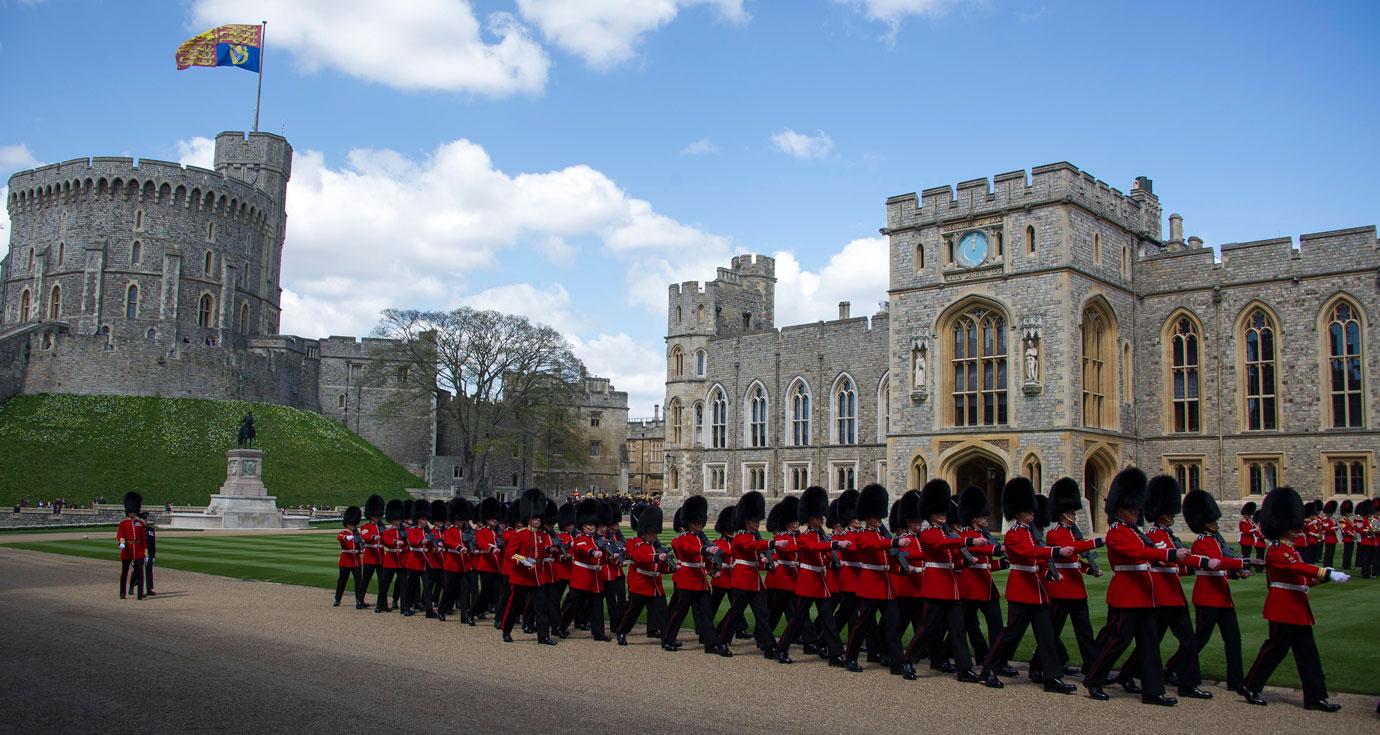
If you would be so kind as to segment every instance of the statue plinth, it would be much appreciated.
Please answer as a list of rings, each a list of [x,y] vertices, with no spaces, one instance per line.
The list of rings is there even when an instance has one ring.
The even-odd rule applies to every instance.
[[[237,448],[227,451],[227,476],[218,493],[211,496],[209,505],[203,512],[173,513],[171,527],[176,528],[270,529],[291,528],[308,528],[309,518],[285,517],[277,509],[275,496],[269,496],[262,480],[264,452],[258,449]]]
[[[219,496],[244,497],[267,497],[267,491],[262,481],[263,451],[258,449],[248,449],[240,448],[227,451],[227,478],[220,489]]]

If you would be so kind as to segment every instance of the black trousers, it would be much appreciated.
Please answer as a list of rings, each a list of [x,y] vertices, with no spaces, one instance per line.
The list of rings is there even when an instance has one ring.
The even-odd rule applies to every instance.
[[[1323,565],[1329,567],[1334,567],[1337,543],[1326,543],[1324,546],[1324,560]]]
[[[665,622],[666,616],[666,598],[662,595],[648,595],[630,594],[623,610],[623,614],[614,632],[621,635],[627,635],[636,624],[639,617],[645,609],[648,614],[648,625],[651,629],[654,620]]]
[[[1234,690],[1244,682],[1240,630],[1235,608],[1195,606],[1195,643],[1200,652],[1211,639],[1214,629],[1221,629],[1227,670],[1227,689]],[[1166,670],[1175,670],[1180,655],[1176,652],[1165,664]]]
[[[715,617],[719,617],[719,611],[725,598],[729,598],[731,589],[718,587],[712,589],[710,607]],[[748,634],[749,632],[745,617],[741,617],[738,622],[736,630],[732,633],[736,633]],[[724,643],[732,643],[732,636],[722,639]],[[731,607],[731,599],[729,603]]]
[[[960,601],[950,600],[926,599],[922,634],[913,639],[906,653],[906,659],[914,663],[923,655],[927,655],[933,668],[945,659],[944,637],[948,636],[955,665],[961,672],[972,668],[973,664],[967,643]]]
[[[123,598],[126,594],[127,585],[131,590],[137,587],[139,597],[143,597],[145,592],[144,581],[144,569],[145,559],[121,559],[120,587],[119,592]],[[131,567],[134,575],[130,577]]]
[[[477,593],[471,603],[470,610],[471,616],[477,617],[485,614],[495,607],[501,574],[494,572],[475,572]]]
[[[721,642],[714,624],[713,611],[710,606],[711,596],[710,591],[676,588],[673,593],[669,607],[667,624],[663,630],[662,640],[663,644],[676,642],[683,622],[688,613],[693,615],[694,624],[700,643],[706,647],[718,646]]]
[[[857,598],[854,592],[840,592],[834,596],[834,617],[840,629],[841,637],[844,633],[844,626],[848,626],[848,636],[851,637],[851,627],[855,618],[857,607]]]
[[[1313,703],[1327,699],[1328,695],[1320,659],[1314,638],[1312,626],[1305,626],[1271,622],[1267,639],[1262,645],[1257,657],[1246,678],[1245,685],[1250,691],[1259,692],[1266,684],[1270,676],[1288,653],[1292,651],[1304,692],[1305,703]]]
[[[550,634],[549,604],[545,598],[550,587],[509,584],[507,598],[500,620],[501,629],[505,635],[510,634],[512,629],[522,615],[523,612],[530,599],[533,607],[536,631],[539,638],[547,638]]]
[[[875,640],[874,631],[880,631],[880,647],[869,644],[869,655],[876,655],[885,652],[893,666],[903,663],[903,652],[900,644],[899,631],[899,611],[895,600],[884,600],[859,597],[857,601],[857,611],[850,629],[850,634],[844,656],[850,661],[856,659],[864,638]]]
[[[368,589],[376,574],[381,578],[381,565],[366,564],[362,566],[361,577],[361,587],[363,594],[367,594]]]
[[[347,580],[352,577],[354,583],[355,599],[358,604],[363,604],[364,595],[360,580],[362,576],[358,567],[345,568],[347,567],[339,567],[334,600],[338,603],[341,601],[345,588]]]
[[[844,651],[832,609],[832,601],[828,598],[818,598],[796,597],[796,605],[777,644],[777,649],[782,652],[787,652],[794,639],[805,637],[801,632],[810,626],[810,609],[814,606],[816,614],[815,622],[818,629],[817,638],[818,644],[826,647],[830,658],[838,658],[843,655]]]
[[[417,597],[420,592],[420,580],[424,572],[415,570],[401,569],[397,586],[402,590],[398,597],[400,609],[404,612],[410,611],[418,601]]]
[[[1082,668],[1086,669],[1097,654],[1096,639],[1091,626],[1087,600],[1053,598],[1050,605],[1051,625],[1056,648],[1055,654],[1061,668],[1054,671],[1053,675],[1058,676],[1070,660],[1069,653],[1060,638],[1066,621],[1072,620],[1075,637],[1080,653]],[[1037,649],[1030,663],[1032,672],[1042,671],[1038,665],[1042,653]]]
[[[1180,607],[1155,607],[1157,635],[1156,646],[1157,650],[1166,632],[1172,632],[1180,645],[1172,658],[1176,664],[1174,671],[1178,674],[1180,687],[1193,687],[1202,683],[1198,652],[1199,648],[1189,616],[1187,606]],[[1122,672],[1122,679],[1130,678],[1139,666],[1142,647],[1138,640],[1137,647],[1132,652]]]
[[[612,622],[621,621],[623,610],[627,603],[626,578],[619,577],[604,583],[603,599],[607,609],[607,619]]]
[[[1049,672],[1048,676],[1057,677],[1063,673],[1056,653],[1057,647],[1052,627],[1050,607],[1043,605],[1008,601],[1008,622],[995,639],[989,653],[984,662],[984,671],[1006,666],[1029,627],[1033,628],[1037,644],[1037,653],[1041,671]]]
[[[423,605],[427,612],[434,612],[439,606],[444,593],[446,573],[443,568],[437,567],[428,569],[424,573],[424,586],[422,595]]]
[[[583,618],[588,620],[590,624],[590,630],[594,638],[606,638],[604,627],[604,605],[602,594],[578,589],[571,588],[567,597],[567,604],[563,607],[559,622],[562,632],[567,631],[573,621]]]
[[[717,627],[720,639],[726,641],[731,640],[746,610],[750,608],[754,616],[753,634],[758,648],[763,651],[771,651],[775,644],[771,629],[766,626],[769,615],[764,590],[751,591],[732,589],[729,594],[732,603]]]
[[[1159,635],[1154,608],[1109,608],[1107,622],[1098,635],[1096,643],[1098,652],[1084,673],[1084,681],[1086,686],[1101,686],[1119,657],[1134,640],[1143,653],[1139,664],[1140,668],[1138,672],[1130,668],[1130,660],[1121,672],[1123,676],[1137,673],[1141,675],[1142,697],[1154,697],[1164,694],[1163,673],[1159,650]]]
[[[394,580],[404,570],[390,568],[385,566],[380,568],[379,573],[379,585],[375,607],[376,611],[385,611],[390,609],[388,606],[390,588]]]
[[[1352,567],[1353,553],[1355,543],[1351,541],[1346,541],[1343,545],[1343,557],[1342,568],[1349,571]]]
[[[1255,549],[1255,558],[1258,559],[1263,560],[1265,555],[1266,550],[1266,546],[1256,546]]]
[[[994,640],[1003,632],[1003,622],[998,599],[994,596],[985,601],[967,600],[961,601],[964,619],[964,625],[974,659],[985,660],[991,649],[980,627],[978,615],[982,615],[987,627],[987,636]],[[1003,659],[1002,666],[1006,663]]]
[[[1374,577],[1375,567],[1375,554],[1376,546],[1366,545],[1360,545],[1358,550],[1357,561],[1360,568],[1359,573],[1362,578],[1368,579]]]
[[[439,611],[448,615],[458,610],[462,616],[468,616],[471,610],[472,602],[475,596],[475,572],[446,572],[445,587],[439,607]]]

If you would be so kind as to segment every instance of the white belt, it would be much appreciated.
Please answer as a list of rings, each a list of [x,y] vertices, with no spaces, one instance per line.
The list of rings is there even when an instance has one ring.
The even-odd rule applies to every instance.
[[[968,569],[986,570],[990,570],[991,566],[989,563],[977,563],[968,565]]]
[[[1268,587],[1282,589],[1307,594],[1310,588],[1306,585],[1292,584],[1280,582],[1269,582]]]
[[[1037,566],[1012,564],[1008,568],[1012,570],[1029,573],[1038,573],[1039,571]]]
[[[679,563],[679,566],[688,568],[701,569],[705,567],[705,563],[695,562],[683,562],[683,561]]]
[[[425,547],[408,547],[408,551],[419,552],[426,552]]]
[[[598,565],[593,565],[578,561],[579,560],[573,560],[573,564],[578,567],[592,571],[598,572],[602,568]]]
[[[870,564],[858,562],[856,564],[859,568],[872,571],[885,572],[889,571],[889,567],[886,565]]]
[[[661,576],[661,573],[656,571],[651,571],[645,570],[639,567],[635,567],[635,570],[639,573],[647,576],[656,578]]]
[[[925,561],[922,565],[926,568],[932,568],[952,570],[955,566],[951,563],[946,563]]]
[[[1206,576],[1223,577],[1227,576],[1228,572],[1223,570],[1195,570],[1195,576]]]
[[[816,566],[808,564],[801,562],[799,565],[800,568],[809,571],[819,573],[823,573],[827,570],[822,566]]]
[[[860,563],[851,561],[840,561],[841,566],[853,568],[858,568],[862,566]]]
[[[1062,562],[1060,563],[1052,563],[1051,566],[1057,569],[1080,569],[1080,564],[1073,562]]]
[[[735,566],[747,566],[755,569],[759,566],[756,562],[742,559],[734,559],[733,564]]]
[[[1179,571],[1177,567],[1151,567],[1150,571],[1152,572],[1166,574],[1179,574]]]
[[[799,566],[799,564],[797,561],[783,560],[779,560],[775,562],[779,566],[787,567],[792,568]]]
[[[1142,564],[1122,565],[1113,565],[1113,572],[1146,572],[1151,570],[1150,564],[1143,563]]]

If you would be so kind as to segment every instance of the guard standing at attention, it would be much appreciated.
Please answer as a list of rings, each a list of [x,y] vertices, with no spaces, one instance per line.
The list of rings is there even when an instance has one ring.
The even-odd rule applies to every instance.
[[[126,493],[123,499],[125,518],[117,526],[117,542],[121,564],[119,595],[121,599],[126,599],[126,585],[137,587],[137,599],[141,600],[145,597],[143,566],[147,554],[146,539],[146,528],[144,522],[139,516],[142,504],[142,496],[137,492],[131,491]],[[133,578],[129,577],[133,568]]]

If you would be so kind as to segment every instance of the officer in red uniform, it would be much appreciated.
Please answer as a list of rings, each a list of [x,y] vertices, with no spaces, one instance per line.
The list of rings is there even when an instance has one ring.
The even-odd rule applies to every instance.
[[[605,553],[597,533],[600,522],[600,502],[586,496],[576,507],[576,523],[577,531],[570,545],[571,564],[569,604],[563,608],[559,627],[563,637],[568,637],[570,625],[575,619],[587,616],[594,640],[607,642],[612,639],[604,631],[603,576],[602,559]]]
[[[711,579],[709,570],[716,558],[721,559],[722,550],[709,540],[703,530],[708,520],[708,504],[703,496],[695,495],[689,497],[677,512],[681,531],[671,544],[677,563],[672,579],[675,587],[670,605],[667,624],[662,636],[662,648],[669,651],[677,650],[679,630],[687,614],[692,614],[697,634],[706,654],[730,657],[733,653],[719,637],[714,625],[714,612],[710,606]]]
[[[826,490],[818,486],[810,486],[799,498],[797,519],[806,529],[793,538],[789,550],[794,552],[799,565],[794,590],[798,603],[777,644],[778,662],[790,663],[789,648],[792,637],[808,624],[811,607],[815,608],[820,652],[828,657],[830,666],[845,666],[844,651],[833,612],[832,598],[835,590],[831,585],[828,572],[833,552],[850,543],[833,541],[824,528],[829,503]]]
[[[1082,667],[1086,668],[1096,654],[1095,639],[1090,620],[1083,574],[1101,577],[1102,571],[1096,564],[1092,553],[1103,545],[1103,539],[1085,539],[1077,524],[1077,514],[1082,508],[1082,493],[1077,483],[1067,476],[1055,482],[1051,488],[1049,499],[1051,512],[1054,516],[1054,525],[1046,534],[1046,543],[1051,546],[1072,547],[1081,557],[1076,561],[1054,559],[1050,565],[1059,572],[1059,576],[1045,580],[1045,587],[1050,599],[1051,625],[1056,645],[1056,654],[1064,674],[1078,674],[1080,669],[1068,665],[1070,655],[1060,638],[1066,621],[1071,620],[1080,654]],[[1032,680],[1036,680],[1044,674],[1038,670],[1039,651],[1031,663]]]
[[[335,591],[333,606],[339,607],[347,580],[353,576],[356,605],[356,609],[364,609],[364,589],[361,585],[361,575],[360,570],[364,548],[364,542],[359,532],[358,527],[362,517],[361,509],[357,506],[350,506],[344,511],[342,521],[343,528],[336,536],[341,549],[338,560],[338,578]]]
[[[648,611],[648,625],[661,624],[667,617],[665,593],[662,576],[672,572],[672,558],[670,552],[661,545],[658,539],[664,525],[664,517],[661,508],[653,503],[642,508],[637,517],[637,534],[628,544],[629,571],[628,584],[628,602],[625,606],[622,619],[615,631],[618,646],[628,646],[626,637],[644,610]],[[673,648],[680,648],[679,642],[673,642]],[[658,638],[665,633],[658,632]]]
[[[1213,695],[1200,687],[1201,675],[1196,642],[1180,577],[1192,568],[1216,571],[1222,565],[1220,560],[1191,555],[1186,560],[1189,566],[1178,563],[1152,564],[1151,574],[1158,637],[1156,649],[1167,631],[1173,633],[1179,644],[1174,659],[1178,665],[1167,678],[1170,683],[1177,684],[1179,696],[1194,699],[1211,699]],[[1148,482],[1144,513],[1153,523],[1145,535],[1161,548],[1182,550],[1186,549],[1173,530],[1173,521],[1182,508],[1182,490],[1176,479],[1167,475],[1158,475]],[[1139,691],[1133,681],[1134,673],[1138,668],[1141,652],[1139,644],[1129,657],[1117,682],[1133,694]]]
[[[990,503],[986,492],[978,486],[968,486],[960,494],[953,526],[960,537],[978,539],[978,545],[967,547],[968,554],[964,556],[963,572],[958,575],[960,599],[964,614],[964,622],[974,658],[985,660],[990,652],[988,638],[984,637],[980,626],[979,613],[986,622],[988,637],[994,641],[1003,628],[999,594],[992,577],[994,566],[1005,569],[1004,560],[995,557],[1002,552],[1002,545],[988,536],[987,531],[991,514]],[[1003,661],[995,670],[999,676],[1016,677],[1018,672]]]
[[[473,565],[479,590],[470,609],[470,617],[477,620],[484,619],[487,612],[493,608],[500,585],[499,561],[502,539],[499,530],[500,503],[495,497],[482,498],[478,506],[477,516],[480,524],[474,535],[474,554]]]
[[[923,635],[913,638],[907,653],[908,660],[915,661],[924,652],[928,652],[931,668],[948,673],[956,671],[959,682],[977,682],[982,679],[973,671],[964,624],[955,569],[956,560],[962,558],[959,549],[978,544],[979,538],[965,538],[946,530],[951,494],[950,486],[943,479],[932,479],[921,490],[920,511],[928,524],[919,537],[924,569],[922,593],[926,601],[926,608]],[[949,639],[955,664],[944,659],[943,641],[946,633]]]
[[[383,546],[383,562],[380,572],[378,593],[375,608],[376,613],[391,612],[393,608],[389,606],[390,590],[395,581],[400,588],[405,576],[404,563],[407,552],[407,543],[406,532],[401,525],[404,509],[404,501],[397,499],[387,501],[384,517],[388,525],[381,532],[381,542]]]
[[[1333,566],[1335,560],[1336,548],[1339,541],[1339,524],[1335,517],[1338,510],[1338,501],[1330,500],[1323,505],[1321,519],[1324,549],[1323,564],[1329,567]]]
[[[1053,547],[1038,543],[1033,528],[1037,507],[1036,491],[1028,478],[1018,476],[1006,482],[1002,497],[1003,512],[1008,521],[1014,521],[1004,536],[1004,547],[1010,570],[1006,586],[1009,615],[1007,624],[993,643],[982,672],[983,683],[988,687],[1000,688],[1004,686],[995,669],[1006,664],[1029,627],[1033,627],[1041,657],[1041,671],[1049,673],[1042,678],[1045,691],[1070,695],[1076,688],[1057,677],[1061,669],[1057,658],[1049,611],[1049,598],[1044,586],[1046,576],[1052,574],[1048,564],[1053,560],[1071,560],[1075,554],[1073,546]]]
[[[884,487],[874,483],[863,487],[858,501],[857,514],[865,528],[850,535],[849,541],[858,566],[856,581],[857,608],[844,655],[848,671],[857,672],[863,670],[856,659],[863,641],[876,629],[880,628],[880,635],[870,637],[868,660],[889,666],[891,673],[909,680],[917,678],[912,662],[905,658],[900,642],[899,613],[890,581],[889,551],[895,547],[910,552],[914,540],[889,537],[882,527],[882,519],[888,515],[888,494]]]
[[[511,631],[521,616],[531,597],[532,601],[538,644],[557,645],[550,635],[549,606],[543,596],[548,588],[550,572],[542,560],[559,551],[552,543],[551,536],[543,529],[543,516],[546,512],[547,498],[540,490],[533,488],[523,492],[518,501],[514,522],[522,527],[510,529],[503,553],[512,561],[507,599],[501,617],[502,641],[513,642]]]
[[[126,585],[137,586],[137,599],[141,600],[145,598],[144,575],[144,564],[147,553],[147,540],[145,523],[139,516],[143,499],[139,493],[131,491],[124,494],[123,503],[126,517],[117,526],[117,544],[121,563],[120,586],[119,593],[121,599],[126,599]],[[133,567],[133,577],[128,576]]]
[[[1105,505],[1109,526],[1106,537],[1107,554],[1114,574],[1107,591],[1108,619],[1097,640],[1098,653],[1085,671],[1084,685],[1092,699],[1105,701],[1110,698],[1102,687],[1112,666],[1133,639],[1143,652],[1139,670],[1142,680],[1139,689],[1143,703],[1165,706],[1177,705],[1177,699],[1164,695],[1163,674],[1159,651],[1159,634],[1155,614],[1157,599],[1151,564],[1176,564],[1190,558],[1188,550],[1170,546],[1162,547],[1146,535],[1139,526],[1147,492],[1147,478],[1142,470],[1131,467],[1120,472],[1112,481]]]
[[[1249,704],[1267,705],[1260,693],[1270,676],[1286,655],[1292,651],[1304,691],[1305,709],[1332,712],[1339,710],[1341,705],[1329,702],[1323,672],[1312,629],[1315,622],[1308,600],[1309,587],[1330,581],[1344,583],[1351,579],[1346,573],[1305,563],[1299,557],[1289,541],[1304,529],[1303,501],[1291,487],[1283,486],[1270,491],[1261,506],[1260,521],[1264,533],[1271,542],[1266,557],[1267,592],[1263,616],[1269,623],[1269,634],[1247,676],[1244,687],[1239,692]]]
[[[363,541],[364,549],[362,557],[361,580],[362,594],[366,594],[375,576],[381,576],[383,561],[382,531],[384,526],[382,518],[385,507],[384,499],[376,493],[368,497],[363,508],[363,517],[368,520],[359,526],[359,533]]]
[[[758,530],[766,514],[765,499],[759,491],[750,491],[738,499],[733,520],[735,531],[731,542],[732,556],[730,606],[718,626],[719,639],[726,640],[736,628],[746,609],[751,608],[754,617],[753,634],[758,648],[765,658],[776,659],[775,640],[767,623],[769,615],[760,574],[761,555],[769,549],[770,541],[762,538]]]
[[[447,502],[447,512],[450,522],[443,534],[445,553],[442,561],[445,572],[445,586],[439,609],[440,614],[448,615],[458,609],[462,623],[474,626],[475,622],[470,613],[474,589],[472,562],[473,530],[469,527],[473,512],[470,502],[462,498],[453,498]]]

